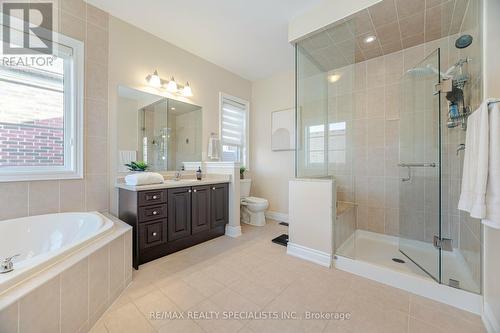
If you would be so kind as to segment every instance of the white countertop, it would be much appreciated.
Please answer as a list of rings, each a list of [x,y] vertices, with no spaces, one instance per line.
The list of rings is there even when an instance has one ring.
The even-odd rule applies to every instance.
[[[116,182],[115,187],[127,190],[134,191],[139,191],[152,190],[172,188],[183,187],[195,186],[216,184],[227,183],[231,183],[230,177],[219,176],[221,177],[208,177],[201,180],[191,179],[182,179],[177,181],[170,179],[166,180],[162,183],[158,184],[144,185],[132,186],[134,185],[128,185],[125,183],[123,177]]]

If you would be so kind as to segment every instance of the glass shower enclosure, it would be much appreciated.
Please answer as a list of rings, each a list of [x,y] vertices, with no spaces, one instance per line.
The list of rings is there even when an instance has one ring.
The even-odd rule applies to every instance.
[[[440,283],[477,293],[481,293],[481,280],[480,223],[469,218],[457,209],[463,156],[456,152],[457,146],[464,142],[465,131],[458,127],[450,128],[447,96],[441,89],[451,65],[464,58],[476,59],[464,69],[473,84],[466,88],[467,96],[479,96],[482,88],[480,84],[481,50],[479,22],[476,18],[480,3],[476,0],[470,0],[470,6],[465,15],[464,26],[479,40],[464,50],[457,50],[454,45],[457,36],[444,34],[438,39],[388,52],[384,51],[376,43],[366,44],[367,35],[366,26],[358,24],[365,13],[357,13],[299,41],[295,45],[296,69],[296,178],[315,178],[334,177],[337,190],[337,215],[333,222],[334,251],[335,255],[363,261],[393,269],[431,278]],[[473,97],[469,103],[472,108],[479,105],[478,97]],[[403,264],[396,262],[398,258],[404,260]]]

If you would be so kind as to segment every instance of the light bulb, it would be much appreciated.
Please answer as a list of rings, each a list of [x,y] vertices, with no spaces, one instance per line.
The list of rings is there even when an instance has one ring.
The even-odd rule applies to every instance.
[[[161,86],[161,80],[158,74],[157,70],[155,70],[153,74],[149,76],[148,82],[150,86],[157,88],[160,88]]]
[[[183,89],[183,93],[182,91],[183,96],[189,97],[193,96],[192,90],[189,84],[189,82],[187,82]]]
[[[167,87],[167,91],[172,92],[176,92],[178,91],[177,82],[176,84],[175,80],[173,76],[169,82],[168,81]]]
[[[367,37],[364,40],[365,43],[371,43],[375,41],[376,40],[376,36],[372,35]]]
[[[340,79],[341,77],[341,75],[339,74],[331,74],[333,75],[329,75],[328,78],[329,82],[334,83]]]

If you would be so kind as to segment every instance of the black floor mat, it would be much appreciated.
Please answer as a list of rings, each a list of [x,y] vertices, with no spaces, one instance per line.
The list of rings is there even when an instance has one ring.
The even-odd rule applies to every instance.
[[[285,226],[289,226],[289,223],[285,222],[280,222],[279,225]]]
[[[283,234],[279,236],[273,239],[272,238],[272,242],[283,246],[287,246],[288,240],[288,236],[287,234]]]

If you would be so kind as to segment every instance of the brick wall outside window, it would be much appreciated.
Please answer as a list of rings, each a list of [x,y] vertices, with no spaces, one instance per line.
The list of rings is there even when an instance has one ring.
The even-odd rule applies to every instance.
[[[0,167],[11,166],[64,166],[64,150],[63,91],[49,90],[43,88],[5,81],[0,81]]]

